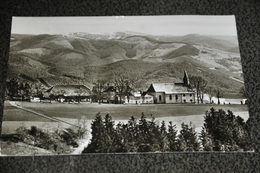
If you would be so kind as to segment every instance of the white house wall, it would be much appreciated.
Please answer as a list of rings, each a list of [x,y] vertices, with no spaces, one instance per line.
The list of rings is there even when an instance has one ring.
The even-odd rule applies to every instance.
[[[165,94],[165,103],[181,103],[182,97],[182,95],[180,94],[167,94],[166,96]],[[178,96],[178,98],[176,101],[176,95]],[[173,99],[170,99],[170,95],[172,98]]]
[[[193,93],[184,93],[186,94],[182,94],[182,102],[185,103],[194,103],[195,101],[195,94]]]
[[[126,95],[125,97],[125,103],[134,104],[149,104],[154,103],[153,100],[153,96],[143,96],[145,97],[140,96],[136,97],[132,96],[129,97],[129,103]]]
[[[161,103],[165,103],[165,93],[163,92],[157,92],[153,94],[154,96],[154,102],[160,104]],[[160,98],[161,96],[161,100]]]
[[[167,94],[165,96],[165,103],[194,103],[195,101],[195,94],[193,93],[187,93],[183,94]],[[178,99],[176,99],[176,95],[178,96]],[[170,95],[173,98],[171,99],[170,100]]]
[[[141,103],[149,104],[154,103],[153,96],[149,96],[151,95],[147,96],[144,96],[143,98],[143,102]]]

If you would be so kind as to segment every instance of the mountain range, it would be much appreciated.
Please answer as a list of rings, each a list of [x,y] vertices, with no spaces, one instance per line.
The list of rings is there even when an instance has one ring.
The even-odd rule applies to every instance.
[[[31,82],[41,82],[49,86],[57,84],[85,84],[90,85],[97,80],[104,80],[111,83],[115,77],[120,74],[126,74],[135,81],[136,88],[144,90],[153,82],[181,82],[183,75],[185,69],[189,75],[200,75],[207,79],[209,83],[222,88],[227,91],[236,92],[243,84],[243,78],[237,36],[217,36],[190,34],[183,36],[173,36],[169,35],[159,36],[130,32],[117,32],[115,33],[94,34],[84,33],[73,33],[50,35],[44,34],[38,35],[11,34],[8,78],[17,78],[20,80],[28,80]]]

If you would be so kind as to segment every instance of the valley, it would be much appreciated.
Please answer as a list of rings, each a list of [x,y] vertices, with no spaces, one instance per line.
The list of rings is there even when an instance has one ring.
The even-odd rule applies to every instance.
[[[89,85],[98,80],[103,80],[108,82],[112,82],[114,77],[120,74],[125,74],[135,81],[136,90],[145,90],[152,82],[178,82],[182,80],[183,72],[185,69],[189,75],[200,75],[207,79],[209,83],[222,88],[228,92],[236,93],[242,85],[243,77],[238,45],[236,37],[231,37],[190,34],[183,36],[156,36],[130,32],[119,32],[117,33],[91,34],[87,33],[74,33],[51,35],[30,35],[12,34],[11,38],[8,78],[16,78],[34,83],[42,80],[50,86],[57,84],[84,84]]]

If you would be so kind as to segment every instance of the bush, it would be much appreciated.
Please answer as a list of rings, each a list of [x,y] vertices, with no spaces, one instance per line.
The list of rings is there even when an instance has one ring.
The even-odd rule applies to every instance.
[[[35,126],[31,126],[31,129],[27,129],[23,126],[22,126],[15,130],[20,140],[21,141],[29,145],[31,145],[45,149],[52,151],[59,154],[63,153],[68,153],[72,152],[70,146],[78,146],[77,141],[76,143],[77,135],[72,129],[57,129],[53,131],[46,130],[39,128]]]
[[[80,117],[77,121],[76,126],[80,127],[78,128],[76,133],[75,135],[79,138],[77,139],[80,139],[84,138],[85,134],[86,136],[87,130],[87,121],[86,116],[84,116]]]

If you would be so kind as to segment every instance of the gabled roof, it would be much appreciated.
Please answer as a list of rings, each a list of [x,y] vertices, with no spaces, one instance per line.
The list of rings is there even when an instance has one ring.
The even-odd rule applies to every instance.
[[[45,92],[52,92],[57,93],[63,91],[65,96],[76,95],[81,94],[79,95],[83,95],[85,96],[90,95],[90,90],[87,86],[83,85],[56,85],[52,87]]]
[[[103,91],[105,92],[116,92],[116,90],[114,86],[110,86]]]
[[[188,90],[188,88],[184,86],[177,85],[174,83],[155,83],[151,84],[151,85],[147,91],[148,92],[163,92],[167,94],[176,93],[189,93]]]

